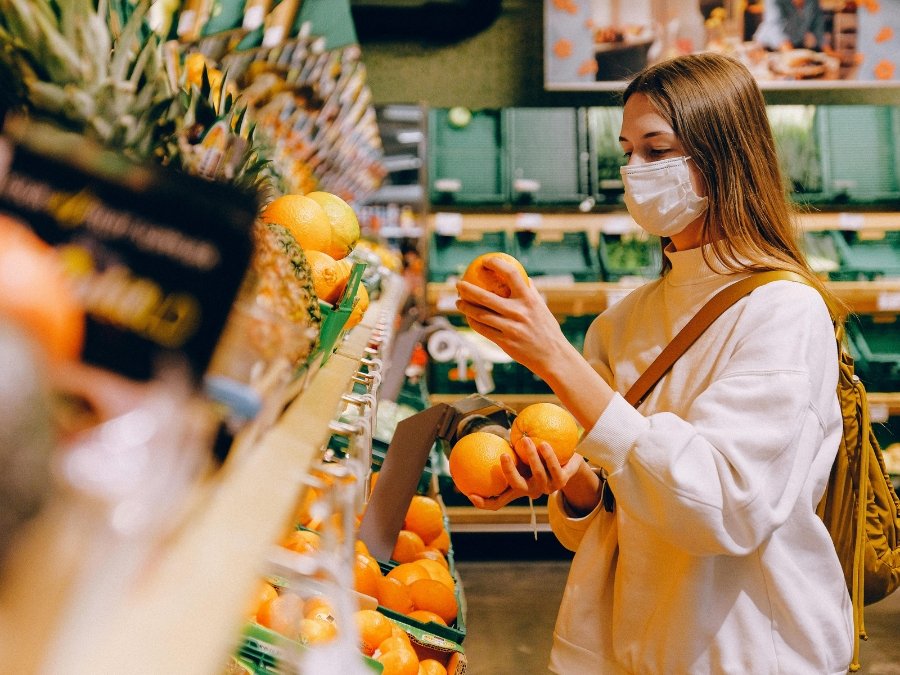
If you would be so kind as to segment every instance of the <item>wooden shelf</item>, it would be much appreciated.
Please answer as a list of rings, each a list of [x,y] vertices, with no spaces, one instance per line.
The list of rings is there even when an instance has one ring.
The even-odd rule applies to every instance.
[[[450,506],[445,508],[450,525],[451,533],[464,532],[507,532],[518,531],[529,532],[536,528],[538,532],[550,531],[547,506],[534,506],[535,524],[531,522],[531,509],[527,506],[507,506],[497,511],[490,511],[478,509],[473,506]]]
[[[582,282],[542,284],[536,279],[536,284],[554,314],[571,316],[598,314],[639,286],[641,282]],[[828,282],[828,286],[852,311],[857,313],[900,312],[900,279],[842,282]],[[433,282],[426,285],[426,300],[433,311],[446,314],[456,313],[455,304],[457,294],[454,284]]]
[[[626,211],[602,213],[533,213],[524,208],[517,213],[493,213],[463,212],[455,217],[455,226],[460,229],[459,237],[477,236],[484,232],[501,230],[509,232],[520,230],[537,230],[539,235],[553,237],[557,233],[569,231],[587,231],[592,242],[596,243],[600,232],[610,233],[637,232],[641,230]],[[876,232],[900,229],[900,212],[831,211],[799,214],[797,218],[802,229],[810,231],[833,230],[855,230]],[[428,232],[443,229],[445,223],[454,222],[445,214],[430,213],[426,220]]]

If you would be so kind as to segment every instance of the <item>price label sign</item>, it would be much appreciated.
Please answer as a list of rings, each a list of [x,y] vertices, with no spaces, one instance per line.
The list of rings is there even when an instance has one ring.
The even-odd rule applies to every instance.
[[[66,265],[86,312],[87,321],[82,360],[140,381],[152,378],[159,358],[166,353],[184,355],[198,380],[205,371],[250,260],[252,249],[251,227],[257,212],[256,199],[235,189],[151,165],[136,165],[79,137],[47,127],[19,129],[19,123],[0,140],[5,161],[0,169],[0,211],[28,225],[46,242],[66,252],[65,260],[78,262]]]

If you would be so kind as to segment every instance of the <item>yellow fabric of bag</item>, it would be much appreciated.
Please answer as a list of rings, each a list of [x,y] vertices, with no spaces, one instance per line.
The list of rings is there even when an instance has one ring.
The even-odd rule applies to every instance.
[[[837,391],[843,417],[843,435],[825,493],[817,509],[832,538],[843,569],[853,604],[856,635],[851,672],[859,669],[859,638],[866,639],[863,612],[864,605],[879,601],[897,589],[900,584],[900,504],[885,466],[882,452],[871,426],[866,390],[854,371],[853,359],[844,348],[844,332],[842,323],[835,319],[840,371]]]

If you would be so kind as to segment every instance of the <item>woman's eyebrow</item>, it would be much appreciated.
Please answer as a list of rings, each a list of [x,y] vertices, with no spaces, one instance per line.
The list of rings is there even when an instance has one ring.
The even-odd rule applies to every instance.
[[[642,138],[648,138],[663,135],[671,134],[671,132],[665,131],[652,131],[643,135]],[[621,135],[617,138],[621,142],[628,142],[628,139]]]

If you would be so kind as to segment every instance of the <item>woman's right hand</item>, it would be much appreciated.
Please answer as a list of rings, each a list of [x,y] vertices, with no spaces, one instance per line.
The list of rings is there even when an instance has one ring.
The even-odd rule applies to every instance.
[[[576,453],[566,463],[561,465],[551,446],[543,441],[537,447],[530,438],[523,438],[519,449],[525,461],[517,463],[506,454],[500,457],[501,469],[509,484],[507,489],[495,497],[488,498],[473,494],[467,496],[476,508],[488,510],[497,510],[514,500],[527,496],[533,499],[564,488],[570,480],[587,466],[582,456]]]

